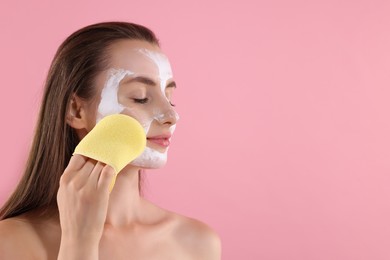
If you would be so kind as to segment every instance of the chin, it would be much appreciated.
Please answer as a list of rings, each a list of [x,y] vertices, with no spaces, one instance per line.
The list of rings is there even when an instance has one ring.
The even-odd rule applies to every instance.
[[[139,167],[143,169],[156,169],[163,168],[166,164],[166,162],[158,162],[154,161],[152,162],[148,162],[138,163],[133,161],[131,164],[133,166]]]
[[[167,151],[165,152],[160,152],[154,149],[147,147],[146,147],[145,151],[138,157],[133,161],[130,164],[134,166],[140,167],[144,169],[157,169],[161,168],[165,166],[167,161]]]

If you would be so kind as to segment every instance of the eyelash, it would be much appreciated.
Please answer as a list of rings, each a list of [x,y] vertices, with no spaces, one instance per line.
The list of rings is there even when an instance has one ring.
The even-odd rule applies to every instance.
[[[147,98],[143,98],[145,99],[132,99],[137,103],[144,104],[148,102],[150,100]],[[172,104],[170,101],[170,105],[174,107],[177,105],[173,104]]]
[[[147,98],[143,98],[145,99],[132,99],[137,103],[143,104],[147,103],[149,99]]]

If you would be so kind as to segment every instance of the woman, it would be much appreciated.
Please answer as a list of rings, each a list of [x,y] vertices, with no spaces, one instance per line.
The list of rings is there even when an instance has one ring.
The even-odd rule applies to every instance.
[[[171,102],[171,97],[175,87],[168,59],[161,51],[155,35],[148,29],[139,25],[121,22],[108,22],[87,26],[69,36],[59,48],[52,63],[48,76],[34,139],[24,175],[15,191],[0,211],[0,259],[81,259],[85,260],[94,259],[181,259],[220,259],[220,241],[218,235],[206,225],[196,220],[179,215],[161,208],[144,199],[140,194],[141,170],[149,168],[159,168],[165,164],[170,137],[173,133],[178,117]],[[115,185],[110,194],[108,188],[115,173],[110,166],[80,155],[71,156],[77,144],[94,126],[102,117],[120,112],[137,119],[145,129],[148,145],[144,153],[128,165],[118,174]]]

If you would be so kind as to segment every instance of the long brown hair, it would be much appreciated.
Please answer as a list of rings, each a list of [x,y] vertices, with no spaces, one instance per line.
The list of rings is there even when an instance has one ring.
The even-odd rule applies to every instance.
[[[59,47],[52,62],[45,85],[42,103],[31,148],[24,173],[16,189],[0,210],[0,220],[16,216],[34,209],[40,209],[44,212],[51,207],[57,209],[57,202],[56,198],[59,186],[59,180],[68,163],[79,140],[74,130],[65,122],[71,98],[75,94],[85,100],[92,100],[97,93],[94,83],[95,78],[99,72],[105,70],[109,59],[107,52],[108,47],[116,41],[125,39],[146,41],[159,46],[158,40],[151,30],[143,26],[131,23],[121,22],[105,22],[87,26],[71,34]]]

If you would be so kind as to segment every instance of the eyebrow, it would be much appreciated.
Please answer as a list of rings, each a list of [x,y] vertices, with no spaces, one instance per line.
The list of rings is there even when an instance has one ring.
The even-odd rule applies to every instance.
[[[134,78],[130,77],[128,78],[123,80],[121,83],[122,84],[128,84],[134,82],[139,82],[145,84],[145,85],[156,86],[156,83],[152,80],[149,78],[141,76],[139,76]]]
[[[157,85],[156,82],[151,79],[147,77],[142,76],[138,76],[134,78],[129,78],[125,79],[120,83],[123,84],[128,84],[134,82],[139,82],[149,86],[155,86]],[[176,88],[177,86],[175,82],[173,81],[166,86],[166,88]]]
[[[167,88],[176,88],[177,86],[175,81],[173,81],[169,83],[166,87]]]

